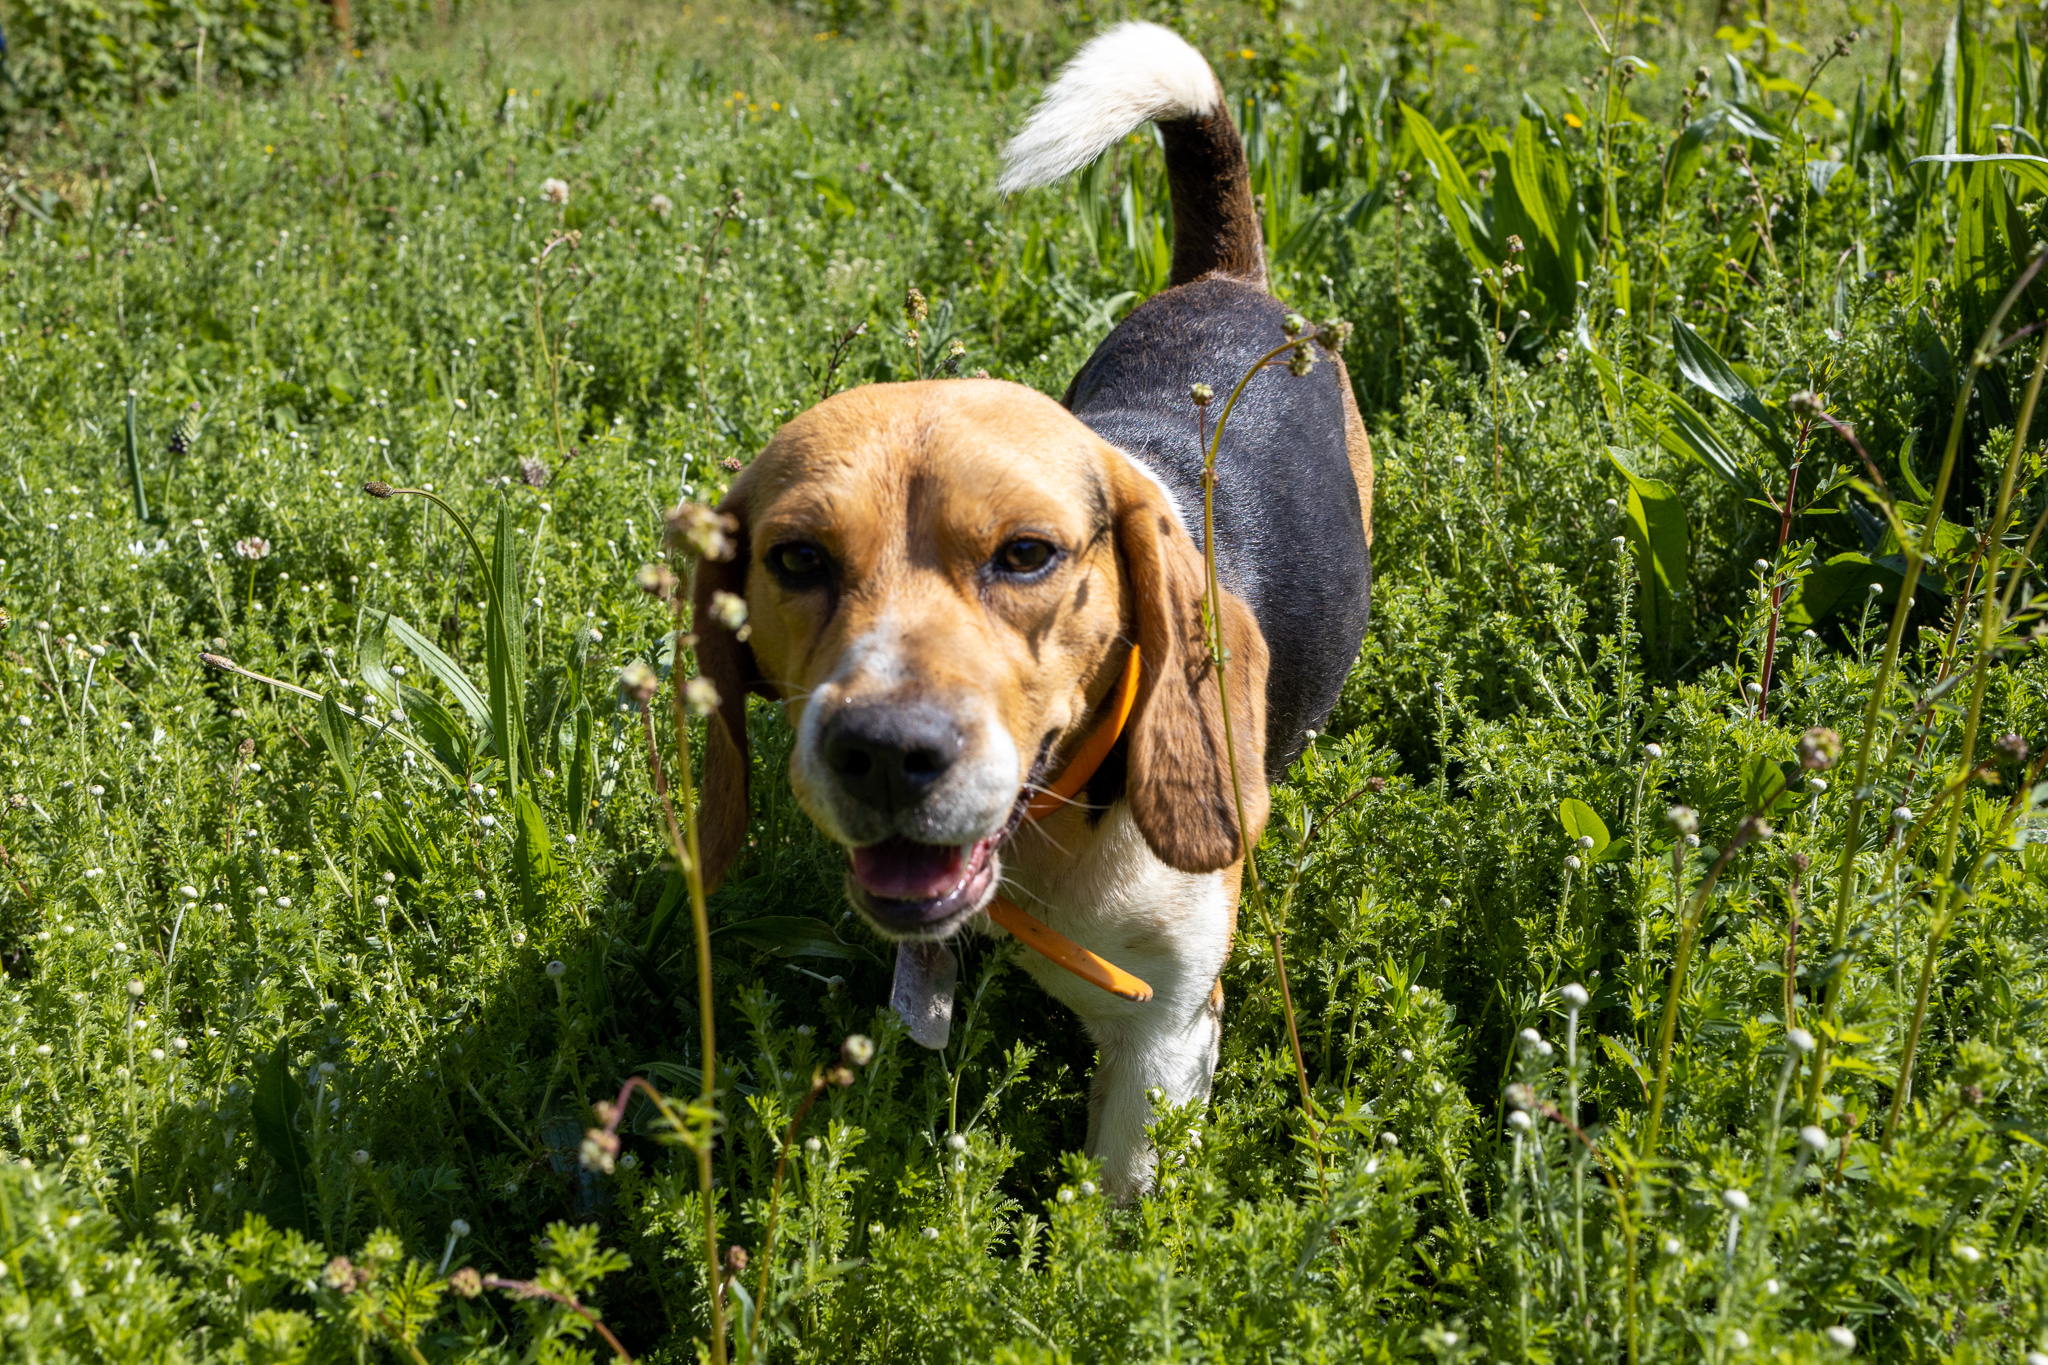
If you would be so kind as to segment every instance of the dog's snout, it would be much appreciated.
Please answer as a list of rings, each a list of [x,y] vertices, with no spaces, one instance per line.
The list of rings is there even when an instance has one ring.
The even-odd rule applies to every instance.
[[[849,705],[830,717],[821,736],[824,759],[835,780],[850,797],[873,809],[892,812],[912,807],[950,769],[966,748],[966,737],[957,721],[946,711],[930,704],[870,704]]]

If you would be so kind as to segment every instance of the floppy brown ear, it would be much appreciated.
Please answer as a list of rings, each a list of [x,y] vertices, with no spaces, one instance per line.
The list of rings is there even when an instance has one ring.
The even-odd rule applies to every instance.
[[[1127,794],[1137,825],[1156,855],[1176,869],[1200,873],[1227,867],[1242,857],[1238,811],[1216,674],[1204,640],[1202,601],[1206,582],[1203,559],[1158,486],[1127,468],[1118,479],[1118,541],[1130,588],[1135,636],[1141,659],[1139,692],[1128,732]],[[1255,845],[1270,805],[1264,762],[1267,647],[1254,616],[1238,597],[1225,591],[1222,606],[1231,724],[1244,817]]]
[[[748,693],[761,684],[751,648],[736,633],[717,620],[711,605],[714,593],[725,592],[745,599],[750,556],[744,503],[733,494],[719,508],[739,521],[730,557],[721,561],[699,559],[693,578],[693,627],[698,639],[695,647],[699,672],[714,684],[719,700],[717,712],[708,720],[698,815],[698,830],[703,882],[707,893],[716,888],[744,845],[749,821],[750,755],[746,722]]]

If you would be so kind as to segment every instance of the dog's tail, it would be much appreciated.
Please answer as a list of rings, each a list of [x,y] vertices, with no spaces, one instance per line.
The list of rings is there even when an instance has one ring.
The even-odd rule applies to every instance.
[[[1127,21],[1090,40],[1066,66],[1006,150],[999,189],[1005,193],[1052,183],[1088,164],[1147,120],[1157,122],[1164,146],[1173,215],[1173,253],[1170,283],[1177,285],[1215,274],[1265,287],[1263,236],[1251,195],[1247,160],[1218,78],[1203,57],[1181,37],[1155,24]]]

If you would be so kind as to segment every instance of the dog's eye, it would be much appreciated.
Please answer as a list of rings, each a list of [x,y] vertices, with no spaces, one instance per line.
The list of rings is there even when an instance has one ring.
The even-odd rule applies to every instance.
[[[997,552],[993,561],[994,567],[1005,574],[1024,576],[1037,574],[1048,566],[1057,554],[1057,548],[1049,541],[1034,537],[1019,537],[1006,542]]]
[[[767,552],[764,563],[785,589],[803,590],[820,586],[829,572],[829,561],[824,551],[816,545],[804,542],[791,542],[773,547]]]

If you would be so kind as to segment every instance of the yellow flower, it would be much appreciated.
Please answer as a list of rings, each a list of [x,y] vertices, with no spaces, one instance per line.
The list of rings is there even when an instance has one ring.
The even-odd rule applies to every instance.
[[[1256,56],[1255,50],[1248,48],[1244,48],[1239,51],[1238,56],[1244,60],[1254,60]]]
[[[1563,117],[1566,124],[1571,128],[1578,129],[1584,126],[1583,121],[1575,115],[1567,112]]]
[[[1477,70],[1476,65],[1468,63],[1463,66],[1463,72],[1466,74],[1476,74]]]

